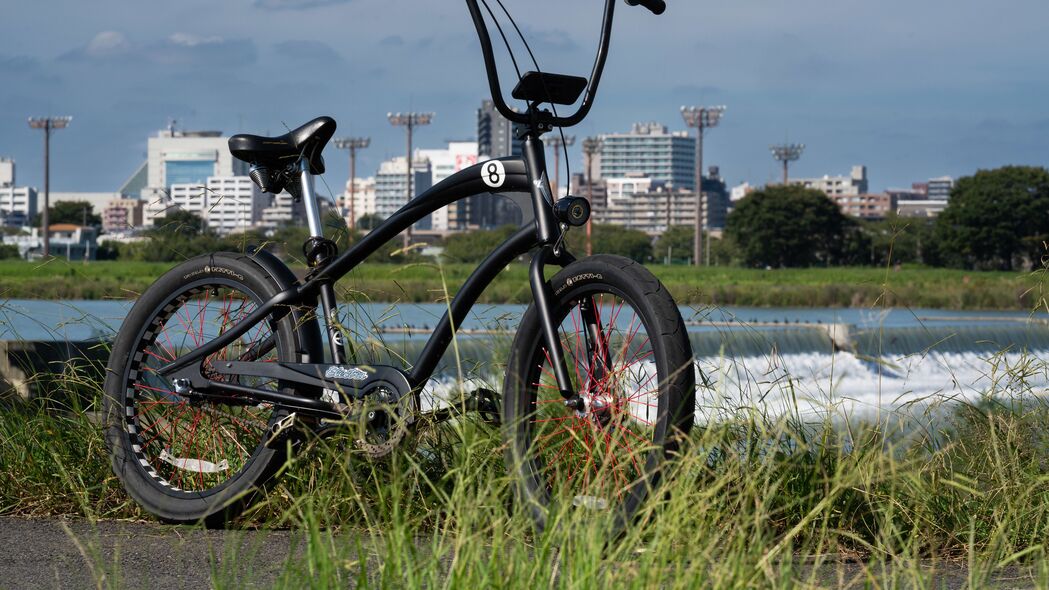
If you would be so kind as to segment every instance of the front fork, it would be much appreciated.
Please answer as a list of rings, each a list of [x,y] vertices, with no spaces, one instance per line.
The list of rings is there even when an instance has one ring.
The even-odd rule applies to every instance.
[[[560,258],[559,262],[566,264],[574,260],[566,253],[561,253],[560,257],[555,255],[553,246],[548,245],[541,248],[531,261],[529,277],[530,284],[540,321],[543,338],[559,391],[567,406],[581,412],[586,411],[585,402],[572,383],[565,353],[562,347],[559,332],[559,323],[554,316],[554,296],[550,283],[545,279],[544,272],[545,265],[550,261]],[[592,297],[587,297],[580,304],[580,311],[586,332],[587,362],[592,365],[587,372],[590,381],[600,381],[610,364],[609,353],[606,346],[601,346],[604,341],[603,330],[596,305]],[[588,384],[578,384],[584,388]]]

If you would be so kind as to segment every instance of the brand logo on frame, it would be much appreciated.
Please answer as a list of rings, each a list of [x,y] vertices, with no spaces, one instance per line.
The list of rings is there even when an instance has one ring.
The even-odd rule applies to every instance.
[[[369,378],[368,373],[356,367],[345,368],[340,366],[330,366],[325,373],[325,378],[334,379],[340,379],[354,381],[363,381]]]

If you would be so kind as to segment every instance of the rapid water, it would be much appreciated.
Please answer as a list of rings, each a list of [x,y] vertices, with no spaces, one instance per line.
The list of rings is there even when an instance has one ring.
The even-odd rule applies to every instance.
[[[771,413],[789,412],[850,415],[950,400],[973,399],[993,389],[997,393],[1041,393],[1049,384],[1049,371],[1041,359],[1049,358],[1049,315],[1020,312],[959,312],[938,310],[697,308],[682,308],[696,358],[699,413],[710,415],[742,408],[754,408]],[[0,340],[110,340],[131,306],[127,301],[64,301],[10,300],[0,302]],[[499,389],[513,333],[524,307],[517,305],[480,305],[462,327],[465,333],[443,359],[430,393],[440,396],[458,379]],[[439,304],[364,304],[343,308],[344,325],[361,345],[367,362],[389,362],[391,358],[414,358],[446,308]]]

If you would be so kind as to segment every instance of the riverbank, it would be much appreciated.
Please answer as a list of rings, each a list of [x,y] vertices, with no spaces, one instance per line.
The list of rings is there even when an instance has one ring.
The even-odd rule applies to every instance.
[[[1040,286],[1046,275],[1018,272],[979,272],[907,266],[898,270],[860,267],[763,270],[719,267],[696,269],[690,267],[653,265],[648,267],[664,282],[681,305],[729,305],[759,307],[907,307],[959,310],[1027,310],[1045,306]],[[86,264],[55,260],[47,264],[0,260],[0,299],[133,299],[172,265],[165,263],[99,261]],[[372,301],[434,302],[443,299],[442,277],[451,295],[474,268],[464,264],[433,265],[366,264],[338,283],[341,291]],[[482,303],[527,303],[530,299],[526,265],[516,263],[508,267],[482,296]]]

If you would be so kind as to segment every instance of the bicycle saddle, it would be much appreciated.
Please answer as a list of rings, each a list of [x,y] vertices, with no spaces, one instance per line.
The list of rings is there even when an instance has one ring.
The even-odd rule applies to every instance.
[[[294,163],[300,156],[308,159],[311,175],[323,174],[325,169],[322,151],[335,132],[337,124],[331,117],[321,116],[283,135],[275,137],[266,137],[243,134],[234,135],[227,141],[233,157],[258,167],[269,168],[281,168]]]

